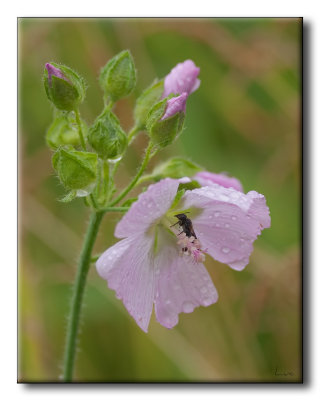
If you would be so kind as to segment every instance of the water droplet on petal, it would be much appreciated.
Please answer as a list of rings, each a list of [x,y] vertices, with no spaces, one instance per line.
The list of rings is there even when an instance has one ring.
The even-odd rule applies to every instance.
[[[230,226],[227,222],[225,225],[225,228],[229,228]]]
[[[237,221],[237,217],[233,215],[231,218],[231,219],[235,221],[236,219]]]
[[[171,302],[169,299],[165,301],[165,304],[169,305]]]
[[[210,214],[208,218],[211,219],[214,217],[211,215]]]
[[[228,254],[230,252],[230,248],[226,247],[222,247],[221,251],[225,254]]]
[[[191,302],[184,302],[182,306],[182,309],[184,313],[191,313],[194,309],[194,304]]]
[[[219,217],[220,216],[220,212],[218,211],[214,213],[214,215],[215,217]]]
[[[204,286],[200,289],[201,293],[206,293],[208,289],[206,288],[208,287]]]

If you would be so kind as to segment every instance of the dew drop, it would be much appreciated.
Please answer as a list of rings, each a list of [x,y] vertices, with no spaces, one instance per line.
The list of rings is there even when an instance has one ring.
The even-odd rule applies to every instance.
[[[221,249],[224,254],[228,254],[230,252],[230,248],[226,247],[222,247],[222,249]]]
[[[182,309],[184,313],[190,313],[192,312],[194,308],[194,304],[191,302],[184,302],[182,306]]]
[[[160,274],[160,270],[158,268],[155,272],[155,275],[159,275]]]
[[[237,221],[237,217],[233,215],[231,218],[231,219],[235,221],[236,219]]]
[[[227,222],[225,225],[225,228],[229,228],[230,226]]]
[[[168,305],[172,302],[170,300],[166,300],[165,303],[166,304]]]
[[[200,289],[201,293],[206,293],[208,289],[206,288],[208,287],[204,286]]]
[[[214,215],[215,217],[219,217],[220,216],[220,212],[218,211],[214,213]]]
[[[220,227],[220,224],[216,223],[218,224],[215,224],[216,227]]]
[[[211,215],[210,214],[208,218],[211,219],[214,217]]]

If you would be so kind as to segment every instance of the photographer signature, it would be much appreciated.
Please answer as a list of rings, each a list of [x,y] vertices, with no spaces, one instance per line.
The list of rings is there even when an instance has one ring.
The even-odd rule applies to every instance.
[[[275,376],[292,376],[295,374],[292,371],[280,370],[276,366],[274,373]]]

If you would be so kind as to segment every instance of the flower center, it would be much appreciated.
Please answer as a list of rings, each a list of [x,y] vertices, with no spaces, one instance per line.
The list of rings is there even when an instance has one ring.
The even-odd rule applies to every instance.
[[[181,232],[176,236],[180,239],[177,241],[178,247],[179,245],[181,249],[179,254],[184,255],[191,256],[194,260],[195,262],[199,263],[204,262],[205,258],[205,255],[200,241],[194,237],[192,236],[187,236],[185,232]]]

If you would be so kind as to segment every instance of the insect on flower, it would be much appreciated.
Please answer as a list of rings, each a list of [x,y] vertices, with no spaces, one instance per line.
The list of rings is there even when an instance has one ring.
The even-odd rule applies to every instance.
[[[194,231],[191,219],[187,218],[187,216],[183,213],[174,215],[178,220],[179,221],[174,224],[170,226],[172,227],[178,224],[179,224],[180,227],[182,227],[182,232],[180,233],[184,232],[188,238],[189,237],[193,236],[196,240],[197,238],[197,237]]]

